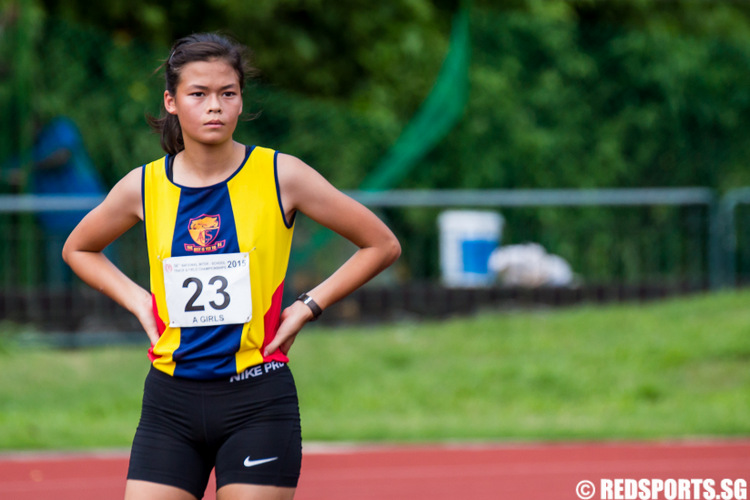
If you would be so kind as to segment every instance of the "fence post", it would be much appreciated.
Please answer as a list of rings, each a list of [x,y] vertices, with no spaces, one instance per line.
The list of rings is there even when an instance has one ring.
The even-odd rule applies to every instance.
[[[723,285],[735,286],[738,282],[737,271],[737,253],[738,249],[736,221],[735,213],[738,205],[743,204],[750,204],[750,187],[743,187],[730,190],[725,194],[721,200],[718,211],[718,219],[720,227],[719,234],[723,265]]]
[[[726,286],[730,286],[733,275],[733,270],[727,268],[727,254],[724,243],[726,231],[722,215],[721,204],[712,199],[708,206],[708,261],[709,285],[711,290],[717,290]]]

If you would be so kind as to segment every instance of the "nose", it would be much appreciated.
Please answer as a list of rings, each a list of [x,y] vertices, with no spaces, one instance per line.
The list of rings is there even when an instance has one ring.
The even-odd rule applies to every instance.
[[[212,94],[209,100],[207,112],[212,113],[221,113],[222,111],[221,105],[221,101],[218,96]]]

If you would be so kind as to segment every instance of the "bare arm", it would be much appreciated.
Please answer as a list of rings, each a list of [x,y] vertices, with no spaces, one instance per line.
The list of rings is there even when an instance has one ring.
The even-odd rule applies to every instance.
[[[149,292],[134,282],[115,266],[101,251],[139,221],[143,219],[141,196],[141,175],[140,168],[132,171],[114,186],[103,202],[86,215],[69,236],[63,248],[63,259],[85,283],[108,296],[135,315],[141,323],[152,343],[158,341],[158,333],[152,311],[151,296]]]
[[[393,263],[401,254],[400,244],[388,227],[371,211],[335,188],[316,171],[298,159],[287,155],[279,155],[278,164],[282,203],[289,217],[296,211],[300,211],[310,218],[346,238],[358,247],[357,251],[327,279],[307,293],[323,309],[343,298],[364,284]],[[313,317],[310,309],[300,301],[296,301],[282,312],[282,321],[275,339],[268,347],[265,354],[270,354],[277,348],[281,348],[282,352],[288,352],[298,332]]]

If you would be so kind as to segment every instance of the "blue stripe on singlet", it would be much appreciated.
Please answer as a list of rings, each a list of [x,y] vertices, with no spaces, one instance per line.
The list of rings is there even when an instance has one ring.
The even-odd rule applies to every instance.
[[[182,187],[174,232],[171,256],[181,256],[199,254],[206,254],[200,249],[218,247],[210,253],[228,253],[239,252],[239,245],[231,202],[226,182],[203,188],[194,188]],[[214,378],[233,375],[237,372],[235,356],[240,344],[243,324],[202,327],[182,327],[179,346],[172,355],[176,363],[174,375],[196,379]],[[189,229],[191,220],[218,217],[219,226],[217,230],[208,232],[204,247],[199,246],[191,235]]]

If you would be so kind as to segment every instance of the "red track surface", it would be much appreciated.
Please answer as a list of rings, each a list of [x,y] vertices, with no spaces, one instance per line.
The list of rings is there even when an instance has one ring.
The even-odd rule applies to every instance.
[[[558,500],[577,499],[576,487],[581,481],[589,480],[597,489],[592,499],[608,498],[600,493],[601,480],[632,479],[692,480],[713,480],[718,500],[742,500],[742,485],[750,481],[750,440],[693,442],[525,445],[330,447],[310,446],[305,449],[302,476],[295,500],[446,500],[450,499],[473,500],[521,499],[526,500]],[[122,453],[101,454],[0,454],[0,500],[97,500],[122,499],[128,457]],[[681,500],[710,500],[708,491],[700,487],[686,496],[676,493]],[[728,492],[721,489],[721,480],[730,480],[734,489]],[[215,499],[213,480],[205,499]],[[623,489],[619,498],[628,498],[628,491]],[[666,494],[657,492],[656,498],[670,498]]]

